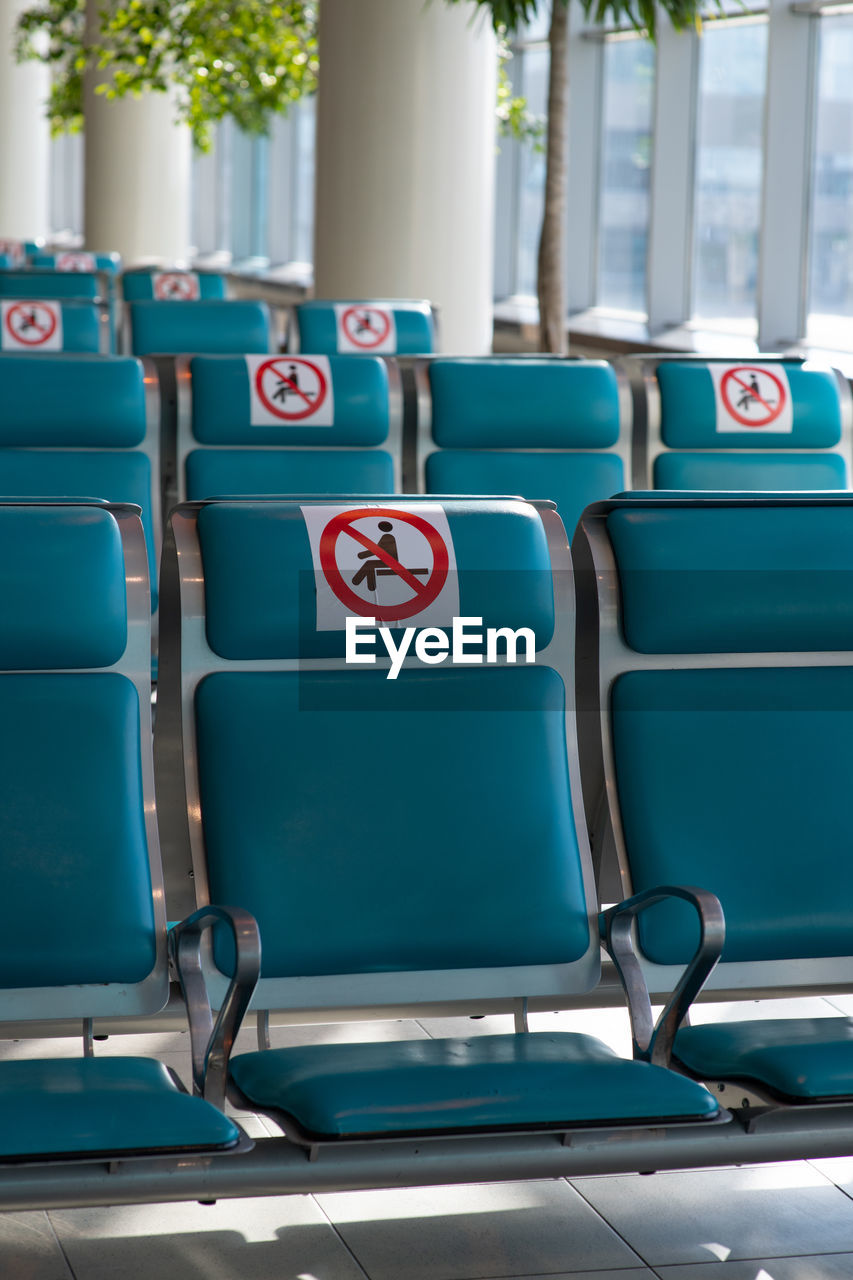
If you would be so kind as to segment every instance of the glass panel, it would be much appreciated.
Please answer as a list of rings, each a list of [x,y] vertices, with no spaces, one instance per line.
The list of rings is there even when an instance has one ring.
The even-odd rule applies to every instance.
[[[309,263],[313,260],[314,193],[316,100],[313,96],[299,102],[292,114],[296,130],[296,152],[294,178],[293,241],[292,260]]]
[[[516,293],[523,295],[536,295],[537,258],[542,216],[545,172],[545,154],[526,143],[521,149],[520,164]],[[528,109],[536,115],[545,116],[547,112],[547,97],[549,54],[548,49],[535,49],[516,55],[521,63],[520,93],[527,98]]]
[[[767,22],[755,24],[706,25],[700,44],[700,72],[697,135],[693,264],[693,315],[698,318],[755,318],[763,154],[762,146],[767,54]]]
[[[643,313],[646,309],[646,261],[649,213],[649,195],[654,79],[654,50],[649,41],[633,38],[606,41],[603,51],[603,91],[597,301],[600,306]]]
[[[817,340],[830,339],[834,318],[845,317],[849,340],[849,320],[853,315],[853,225],[850,218],[851,198],[853,194],[853,19],[850,15],[822,18],[819,29],[819,58],[810,253],[809,336]]]

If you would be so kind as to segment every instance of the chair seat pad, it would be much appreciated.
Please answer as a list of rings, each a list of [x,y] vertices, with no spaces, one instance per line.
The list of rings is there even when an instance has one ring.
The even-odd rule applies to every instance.
[[[811,1101],[853,1098],[853,1018],[815,1018],[811,1019],[781,1019],[709,1024],[683,1028],[675,1039],[675,1057],[693,1074],[708,1079],[753,1081],[790,1100]]]
[[[58,1158],[77,1156],[147,1154],[227,1149],[239,1142],[240,1132],[232,1121],[209,1104],[182,1091],[167,1067],[152,1059],[120,1057],[58,1060],[13,1060],[0,1062],[0,1160]]]
[[[259,1109],[288,1113],[309,1135],[331,1137],[519,1126],[570,1126],[611,1123],[707,1120],[718,1116],[717,1102],[701,1085],[656,1066],[622,1059],[594,1037],[569,1033],[536,1033],[406,1042],[317,1045],[249,1053],[232,1058],[232,1078],[243,1094]]]

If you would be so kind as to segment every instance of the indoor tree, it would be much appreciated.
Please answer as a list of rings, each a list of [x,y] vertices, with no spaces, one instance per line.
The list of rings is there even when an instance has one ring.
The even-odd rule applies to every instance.
[[[494,28],[499,35],[511,36],[534,17],[542,4],[551,2],[549,37],[550,53],[546,139],[546,169],[543,218],[538,250],[537,283],[541,351],[563,354],[567,352],[565,273],[567,254],[568,121],[569,99],[568,50],[569,28],[569,0],[475,0],[476,5],[489,9]],[[586,17],[597,22],[632,27],[655,41],[659,17],[665,14],[676,30],[701,27],[700,0],[578,0]]]
[[[298,0],[183,0],[176,5],[160,0],[120,0],[99,9],[87,36],[86,0],[43,0],[20,15],[17,31],[17,57],[45,60],[54,70],[48,109],[53,132],[80,130],[83,118],[83,74],[96,69],[105,74],[96,91],[112,98],[146,91],[175,92],[179,118],[190,126],[196,146],[205,151],[210,145],[210,125],[229,115],[246,133],[266,133],[271,115],[286,112],[293,102],[315,90],[317,81],[317,4]]]

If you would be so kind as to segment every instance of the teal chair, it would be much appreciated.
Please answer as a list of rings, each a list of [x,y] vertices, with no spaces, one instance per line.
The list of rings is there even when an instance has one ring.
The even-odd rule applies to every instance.
[[[109,354],[110,345],[109,312],[104,304],[67,299],[10,299],[0,301],[0,350],[32,354],[45,354],[49,352]]]
[[[86,250],[67,249],[50,251],[40,250],[29,255],[29,266],[34,269],[43,269],[65,273],[85,273],[104,272],[114,277],[120,269],[121,263],[120,257],[116,252],[104,253],[96,253]]]
[[[0,298],[35,300],[85,301],[98,304],[108,312],[110,337],[109,351],[114,352],[116,348],[116,328],[114,272],[95,267],[90,271],[57,269],[45,266],[11,271],[0,271]]]
[[[853,499],[850,495],[743,495],[706,493],[626,495],[586,511],[572,547],[580,584],[578,668],[585,674],[587,795],[603,795],[625,889],[639,893],[662,878],[705,885],[720,898],[727,922],[722,960],[707,984],[745,999],[850,989],[853,978],[853,864],[848,854],[853,831],[849,782],[853,765]],[[674,1053],[682,1071],[712,1083],[716,1095],[755,1128],[772,1111],[819,1147],[821,1128],[849,1126],[853,1096],[853,1020],[796,1018],[708,1022],[698,1017],[675,1038]],[[684,912],[671,904],[651,910],[640,924],[639,940],[648,980],[666,982],[691,953],[696,931]]]
[[[375,358],[354,361],[344,356],[199,356],[177,361],[178,406],[176,475],[179,500],[281,493],[395,492],[400,490],[402,407],[401,379],[395,363]]]
[[[630,394],[627,384],[607,362],[532,357],[442,358],[417,363],[415,371],[417,394],[417,486],[419,492],[441,494],[512,493],[555,501],[570,534],[586,505],[630,486]]]
[[[151,1181],[168,1197],[178,1171],[196,1179],[196,1194],[212,1161],[250,1146],[233,1120],[186,1092],[172,1070],[152,1058],[128,1055],[94,1056],[92,1019],[149,1015],[163,1008],[169,996],[167,933],[154,803],[149,674],[150,616],[146,551],[138,511],[130,505],[41,501],[32,504],[0,502],[0,709],[0,807],[4,816],[0,865],[6,911],[0,947],[0,1020],[33,1026],[33,1041],[17,1030],[21,1053],[0,1063],[0,1205],[77,1205],[152,1198]],[[82,1034],[81,1057],[51,1054],[43,1025],[77,1020]],[[214,913],[238,934],[247,987],[237,994],[237,1012],[251,993],[252,966],[245,944],[256,943],[251,922],[239,913]],[[201,918],[178,929],[184,954],[194,946],[205,921]]]
[[[712,490],[773,491],[848,489],[851,483],[853,408],[849,383],[838,371],[804,359],[760,355],[739,360],[699,357],[639,357],[635,367],[636,443],[639,468],[634,487],[664,490]]]
[[[121,279],[122,294],[125,301],[225,299],[227,295],[225,276],[217,273],[155,267],[130,269],[123,273]]]
[[[237,353],[270,353],[272,339],[269,310],[265,302],[237,300],[203,299],[199,301],[129,301],[126,306],[127,322],[125,349],[136,355],[172,356],[187,353],[230,354]]]
[[[434,309],[427,301],[378,299],[368,300],[309,300],[294,309],[297,342],[288,344],[289,349],[323,354],[404,355],[428,354],[437,349],[437,321]]]
[[[154,369],[131,357],[48,354],[38,357],[5,353],[0,359],[0,496],[13,498],[86,496],[139,505],[148,550],[153,609],[157,604],[157,570],[161,537],[159,443],[159,397]]]
[[[491,1156],[491,1178],[516,1177],[531,1149],[548,1150],[558,1162],[603,1125],[614,1164],[651,1160],[649,1144],[698,1142],[722,1115],[705,1089],[645,1060],[622,1060],[592,1036],[526,1031],[526,1004],[594,988],[600,971],[597,911],[577,783],[571,667],[573,617],[565,532],[553,508],[510,499],[376,499],[364,497],[186,503],[173,512],[165,549],[160,692],[155,750],[168,896],[179,912],[191,887],[201,903],[222,895],[258,916],[264,962],[254,1004],[262,1031],[270,1008],[313,1020],[450,1008],[502,1007],[516,1010],[516,1034],[374,1044],[328,1044],[244,1053],[230,1059],[230,1096],[275,1117],[288,1138],[280,1144],[283,1170],[295,1152],[321,1156],[295,1176],[306,1186],[314,1171],[338,1185],[386,1185],[392,1165],[394,1180],[435,1181],[464,1181]],[[392,680],[387,659],[371,666],[346,661],[345,617],[368,614],[449,628],[457,614],[478,617],[486,628],[527,629],[522,660],[510,663],[501,638],[496,665],[409,660]],[[687,895],[704,914],[707,937],[680,997],[702,983],[723,936],[715,902],[700,893]],[[227,937],[218,940],[214,960],[224,974],[232,964]],[[222,1081],[209,1082],[199,1061],[195,1088],[212,1097]],[[657,895],[608,914],[625,922]]]

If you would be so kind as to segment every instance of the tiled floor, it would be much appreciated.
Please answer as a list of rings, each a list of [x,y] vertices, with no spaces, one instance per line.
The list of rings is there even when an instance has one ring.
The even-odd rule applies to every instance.
[[[214,1205],[174,1204],[0,1215],[0,1280],[547,1280],[853,1280],[853,1157],[693,1172],[347,1193],[220,1202]],[[443,1019],[273,1031],[274,1043],[347,1038],[377,1039],[496,1031],[509,1027],[508,1019],[490,1018],[462,1023]],[[621,1011],[591,1011],[583,1014],[535,1015],[533,1029],[568,1026],[598,1034],[623,1052],[628,1051],[627,1025]],[[113,1038],[96,1046],[96,1053],[154,1053],[187,1077],[187,1039],[177,1034]],[[739,1008],[749,1016],[852,1012],[853,1000],[767,1002]],[[78,1052],[74,1042],[0,1042],[0,1056]],[[252,1116],[243,1122],[257,1137],[276,1130],[271,1123]],[[730,1016],[731,1009],[700,1009],[699,1018]]]

